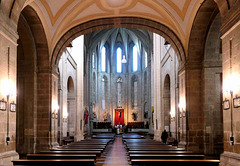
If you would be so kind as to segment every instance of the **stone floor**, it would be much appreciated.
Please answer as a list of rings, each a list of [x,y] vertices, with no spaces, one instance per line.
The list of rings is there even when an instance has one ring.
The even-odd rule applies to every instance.
[[[130,161],[125,148],[122,142],[122,137],[115,137],[115,142],[114,140],[113,144],[108,145],[108,146],[102,155],[101,158],[97,159],[96,164],[94,165],[99,166],[128,166],[130,165]]]

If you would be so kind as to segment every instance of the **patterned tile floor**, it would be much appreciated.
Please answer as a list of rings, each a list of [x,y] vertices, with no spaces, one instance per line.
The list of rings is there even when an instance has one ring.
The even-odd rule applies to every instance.
[[[115,137],[115,141],[111,144],[109,144],[105,151],[103,153],[101,157],[97,159],[95,166],[128,166],[130,165],[130,161],[125,148],[124,144],[122,142],[122,137]]]

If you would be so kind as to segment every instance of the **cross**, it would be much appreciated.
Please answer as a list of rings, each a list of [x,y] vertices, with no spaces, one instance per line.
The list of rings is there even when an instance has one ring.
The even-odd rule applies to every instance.
[[[121,114],[122,110],[117,110],[118,113],[119,111],[119,116],[118,114],[119,117],[119,121],[121,117]]]

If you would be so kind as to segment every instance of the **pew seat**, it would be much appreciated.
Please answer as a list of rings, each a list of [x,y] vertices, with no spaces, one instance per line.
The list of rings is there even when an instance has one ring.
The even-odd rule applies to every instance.
[[[155,165],[170,166],[218,166],[219,164],[219,160],[198,160],[180,159],[132,159],[131,161],[132,165],[149,166]]]
[[[188,154],[131,154],[129,155],[130,159],[204,159],[204,155]]]
[[[130,151],[127,153],[132,154],[193,154],[193,152],[191,151]]]
[[[92,159],[96,160],[96,154],[27,154],[27,159]]]
[[[44,154],[96,154],[97,158],[98,157],[101,155],[101,151],[42,151],[39,153]]]
[[[14,166],[27,166],[31,165],[32,166],[77,166],[81,165],[88,166],[94,166],[94,159],[57,159],[39,160],[35,160],[21,159],[19,160],[14,160],[12,161]]]

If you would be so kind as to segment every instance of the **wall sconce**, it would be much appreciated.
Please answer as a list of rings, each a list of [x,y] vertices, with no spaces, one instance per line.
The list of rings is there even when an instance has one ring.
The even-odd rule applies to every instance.
[[[185,112],[186,104],[185,100],[181,99],[178,107],[179,107],[179,111],[180,115],[179,113],[181,119],[181,117],[184,117],[186,116],[186,110]]]
[[[58,117],[58,113],[59,107],[56,100],[55,99],[52,103],[52,117],[53,119],[57,119]]]
[[[66,116],[63,116],[63,121],[66,122],[67,122],[68,115],[64,115]]]
[[[171,119],[172,120],[176,119],[175,118],[175,110],[173,108],[170,113]]]
[[[10,111],[12,112],[16,112],[16,104],[14,103],[10,103]]]
[[[63,121],[66,122],[67,122],[68,114],[67,110],[65,108],[63,111]]]
[[[5,102],[3,98],[1,101],[0,99],[0,110],[5,111],[6,111],[7,107],[7,103],[6,100]]]
[[[54,110],[52,112],[52,117],[53,119],[57,119],[58,117],[58,109]]]

